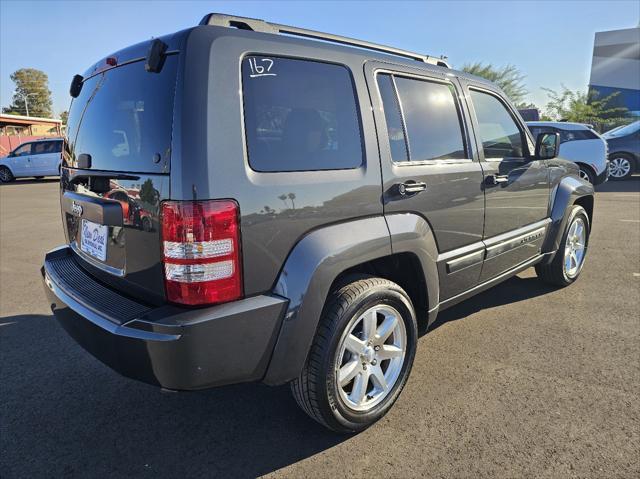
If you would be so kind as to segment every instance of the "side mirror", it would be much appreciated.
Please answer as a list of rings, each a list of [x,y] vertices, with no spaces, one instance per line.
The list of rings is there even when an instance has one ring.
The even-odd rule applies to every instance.
[[[541,160],[546,160],[554,158],[558,156],[560,144],[560,135],[557,133],[540,133],[538,136],[536,141],[535,154],[536,159]]]

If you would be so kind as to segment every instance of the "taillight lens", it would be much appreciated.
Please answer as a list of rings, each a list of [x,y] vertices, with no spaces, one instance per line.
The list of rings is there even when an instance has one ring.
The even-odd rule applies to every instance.
[[[234,300],[242,297],[242,276],[239,234],[238,205],[232,200],[207,200],[205,201],[167,201],[162,203],[162,233],[164,270],[167,299],[172,302],[188,305],[199,305],[220,303]]]

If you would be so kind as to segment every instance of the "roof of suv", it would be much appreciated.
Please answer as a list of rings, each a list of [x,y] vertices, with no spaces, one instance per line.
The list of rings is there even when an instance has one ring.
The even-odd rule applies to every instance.
[[[336,35],[271,23],[261,20],[213,13],[205,16],[199,25],[157,38],[167,44],[167,53],[178,50],[186,37],[193,31],[200,28],[213,28],[227,30],[229,34],[268,35],[271,40],[275,36],[284,41],[318,45],[320,42],[324,47],[346,50],[353,54],[360,54],[364,60],[375,60],[400,64],[412,67],[427,66],[469,80],[499,89],[496,84],[484,78],[451,68],[444,56],[436,56],[411,52],[401,49]],[[84,79],[100,72],[124,63],[144,58],[147,54],[151,39],[114,52],[95,63],[84,72]],[[115,64],[109,62],[115,59]]]

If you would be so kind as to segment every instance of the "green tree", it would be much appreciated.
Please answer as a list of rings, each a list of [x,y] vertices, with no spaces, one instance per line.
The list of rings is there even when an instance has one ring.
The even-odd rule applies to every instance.
[[[627,108],[616,104],[616,98],[619,92],[600,98],[597,92],[592,90],[587,92],[578,90],[573,91],[562,85],[561,91],[557,91],[547,88],[543,88],[549,96],[549,101],[546,106],[547,114],[556,121],[565,121],[592,124],[599,132],[622,123],[628,118],[629,112]]]
[[[63,111],[60,115],[60,119],[62,120],[62,124],[65,125],[67,124],[68,118],[68,111]]]
[[[461,70],[487,79],[497,84],[505,93],[519,108],[523,105],[524,99],[528,93],[524,83],[525,75],[515,66],[511,64],[501,67],[497,67],[493,65],[480,62],[476,62],[471,64],[465,64]]]
[[[43,72],[39,70],[30,68],[24,68],[16,71],[10,75],[11,80],[16,84],[11,106],[2,109],[4,113],[19,114],[33,116],[50,118],[53,116],[52,107],[51,93],[48,87],[48,76]]]
[[[158,197],[158,192],[154,189],[152,179],[147,179],[142,185],[139,193],[140,199],[144,202],[148,203],[150,205],[155,205]]]

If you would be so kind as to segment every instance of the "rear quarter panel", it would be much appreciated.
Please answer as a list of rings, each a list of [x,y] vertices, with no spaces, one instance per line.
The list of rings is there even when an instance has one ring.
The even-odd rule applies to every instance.
[[[178,142],[172,156],[171,197],[177,199],[233,198],[240,204],[245,295],[252,295],[271,289],[292,247],[311,231],[320,227],[362,217],[382,215],[380,165],[370,102],[362,70],[362,59],[344,49],[328,48],[319,42],[302,43],[288,38],[249,32],[208,26],[195,28],[188,38],[184,58],[184,80],[179,88],[180,123],[174,129]],[[243,103],[240,68],[242,59],[247,53],[315,60],[345,65],[351,72],[361,117],[362,147],[365,160],[360,168],[350,170],[265,173],[253,171],[249,166],[244,135]]]

